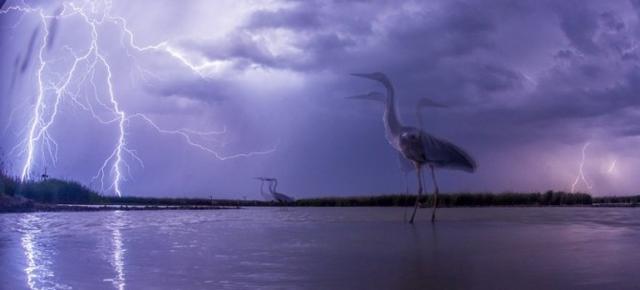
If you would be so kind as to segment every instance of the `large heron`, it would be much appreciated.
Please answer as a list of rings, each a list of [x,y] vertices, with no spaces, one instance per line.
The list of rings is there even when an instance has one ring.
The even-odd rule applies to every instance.
[[[469,172],[475,171],[476,167],[476,162],[463,150],[457,146],[447,141],[428,134],[422,130],[414,127],[402,125],[397,115],[395,104],[394,88],[387,76],[379,72],[373,73],[355,73],[351,75],[364,78],[379,82],[384,86],[387,92],[386,97],[385,111],[383,116],[383,120],[385,127],[385,135],[387,140],[392,147],[400,153],[403,157],[412,162],[416,170],[418,183],[418,191],[413,213],[409,222],[413,224],[423,189],[422,178],[422,166],[428,165],[431,170],[431,174],[435,187],[433,207],[431,221],[435,221],[435,216],[437,205],[437,201],[439,190],[436,179],[435,168],[442,168],[457,169]]]
[[[280,203],[288,203],[293,202],[296,200],[295,199],[283,193],[281,193],[277,192],[278,179],[274,178],[260,177],[256,177],[256,179],[261,180],[261,185],[260,192],[261,194],[265,199],[274,200]],[[264,183],[265,181],[269,182],[269,190],[271,195],[269,199],[263,190]]]
[[[415,110],[416,118],[418,121],[420,129],[424,131],[423,121],[421,115],[423,109],[427,107],[442,108],[446,108],[447,106],[436,102],[428,98],[424,97],[417,102]],[[407,160],[401,153],[397,153],[399,168],[403,175],[405,184],[405,192],[408,196],[409,192],[409,187],[408,176],[415,168],[411,161]],[[371,100],[382,104],[386,104],[386,96],[380,92],[374,91],[366,94],[350,96],[345,98],[350,99]]]

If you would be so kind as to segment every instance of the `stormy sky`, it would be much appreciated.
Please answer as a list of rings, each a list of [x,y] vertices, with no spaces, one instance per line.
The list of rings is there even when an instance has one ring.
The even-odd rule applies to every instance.
[[[425,96],[448,107],[424,109],[425,131],[464,147],[480,164],[476,173],[440,171],[439,176],[443,192],[480,192],[570,190],[578,177],[583,149],[585,154],[582,171],[585,180],[579,180],[573,189],[598,195],[634,194],[640,182],[635,175],[640,169],[636,152],[640,144],[640,99],[635,95],[640,88],[640,1],[507,1],[503,0],[451,1],[174,1],[147,0],[102,2],[7,1],[0,16],[0,146],[10,172],[19,175],[27,159],[26,145],[41,82],[45,120],[58,108],[45,137],[35,141],[32,176],[39,176],[45,167],[52,177],[76,180],[112,195],[108,185],[114,174],[108,162],[102,180],[94,178],[118,144],[119,130],[109,93],[110,86],[119,109],[126,117],[121,187],[124,195],[151,196],[203,196],[259,198],[257,176],[279,177],[279,190],[296,197],[404,192],[404,181],[395,153],[384,139],[381,104],[344,99],[351,95],[384,89],[378,84],[348,75],[354,72],[385,72],[394,84],[403,123],[416,125],[415,103]],[[55,90],[64,85],[74,61],[96,45],[109,70],[92,56],[80,63],[62,92]],[[31,9],[8,10],[17,6]]]

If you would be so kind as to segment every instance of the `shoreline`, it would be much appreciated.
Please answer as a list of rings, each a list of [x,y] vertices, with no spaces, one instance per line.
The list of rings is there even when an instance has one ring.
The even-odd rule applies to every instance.
[[[230,206],[202,205],[120,205],[116,204],[106,205],[85,205],[63,204],[30,204],[17,206],[0,207],[0,214],[40,212],[85,212],[108,211],[136,211],[159,210],[219,210],[242,209],[246,207],[275,207],[271,205]],[[439,208],[541,208],[545,207],[556,208],[574,208],[578,207],[585,208],[589,207],[594,208],[633,208],[640,207],[640,204],[634,203],[595,203],[590,205],[583,204],[575,205],[494,205],[472,206],[447,206]],[[411,206],[373,206],[369,205],[335,206],[282,205],[281,207],[315,207],[324,208],[328,207],[345,208],[372,207],[386,208],[387,207],[413,207]],[[428,206],[422,206],[421,208],[431,208]]]
[[[192,205],[83,205],[61,204],[32,204],[30,205],[22,205],[6,207],[0,207],[0,214],[13,213],[46,212],[84,212],[107,211],[134,211],[157,210],[215,210],[240,209],[240,207],[235,206],[214,206]]]

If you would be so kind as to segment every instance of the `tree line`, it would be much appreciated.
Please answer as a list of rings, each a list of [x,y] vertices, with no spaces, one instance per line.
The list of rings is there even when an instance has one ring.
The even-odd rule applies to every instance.
[[[18,179],[7,174],[0,169],[0,195],[4,194],[14,197],[22,197],[37,203],[48,204],[110,204],[133,205],[198,205],[207,206],[211,205],[220,206],[277,206],[282,205],[297,206],[412,206],[415,201],[415,195],[399,194],[341,197],[328,197],[300,199],[287,204],[272,202],[252,200],[217,200],[201,198],[164,198],[125,196],[126,197],[104,196],[77,182],[55,179],[22,182]],[[556,191],[521,193],[512,192],[500,193],[462,193],[440,194],[438,204],[443,207],[505,206],[585,206],[595,204],[640,204],[640,195],[632,196],[617,196],[595,197],[585,193],[571,193]],[[423,206],[432,206],[432,196],[428,195],[422,197],[420,201]]]
[[[570,193],[562,192],[549,191],[542,193],[464,193],[440,194],[438,200],[439,206],[446,207],[500,206],[550,206],[591,205],[593,199],[589,194],[581,193]],[[415,195],[398,194],[400,195],[386,195],[354,197],[336,197],[304,199],[299,200],[293,205],[304,206],[409,206],[414,205],[415,199]],[[432,206],[433,200],[431,196],[424,196],[419,200],[423,206]]]

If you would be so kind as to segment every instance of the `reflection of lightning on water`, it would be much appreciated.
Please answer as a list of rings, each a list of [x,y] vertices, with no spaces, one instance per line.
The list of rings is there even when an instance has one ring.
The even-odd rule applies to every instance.
[[[111,263],[114,269],[116,276],[112,281],[115,288],[119,290],[124,290],[126,285],[125,275],[124,268],[124,258],[125,250],[122,236],[121,229],[124,225],[122,218],[123,212],[119,211],[115,211],[114,215],[116,219],[115,222],[111,222],[110,225],[112,232],[111,238],[112,242],[112,256]]]
[[[578,183],[582,181],[582,182],[587,188],[591,190],[592,186],[587,180],[584,173],[584,168],[586,157],[586,151],[588,147],[590,144],[590,142],[586,142],[583,147],[582,150],[581,160],[579,164],[579,168],[578,173],[571,187],[571,192],[575,192]]]
[[[36,76],[37,82],[37,92],[25,138],[12,149],[25,159],[19,176],[23,181],[30,178],[37,158],[44,164],[57,162],[58,143],[50,135],[50,129],[53,125],[63,101],[67,98],[74,106],[90,113],[93,118],[102,125],[113,125],[117,126],[118,136],[112,151],[99,168],[94,180],[99,180],[101,191],[111,191],[121,197],[122,193],[121,183],[126,181],[126,175],[130,175],[130,167],[126,160],[134,159],[143,167],[142,160],[136,156],[135,151],[128,147],[127,136],[127,124],[134,119],[141,120],[161,134],[180,136],[188,145],[206,152],[220,160],[266,154],[276,151],[275,147],[269,150],[225,155],[211,147],[195,141],[195,138],[209,138],[224,134],[227,130],[202,132],[188,129],[169,130],[161,128],[146,115],[139,113],[128,114],[118,101],[112,77],[112,69],[108,59],[101,49],[99,43],[99,27],[111,23],[121,29],[123,39],[127,39],[129,48],[139,52],[154,51],[164,52],[168,56],[179,61],[200,77],[205,78],[206,72],[214,68],[218,63],[204,61],[197,64],[189,61],[189,57],[179,50],[169,45],[167,40],[155,45],[142,47],[135,44],[135,34],[128,28],[125,18],[110,15],[111,1],[105,1],[104,6],[95,2],[86,2],[79,4],[75,2],[67,2],[53,15],[47,15],[42,8],[35,8],[28,6],[13,6],[0,10],[0,15],[11,13],[21,13],[21,17],[28,14],[35,14],[39,16],[41,25],[44,31],[38,51]],[[47,70],[52,68],[46,57],[46,49],[50,48],[57,21],[78,15],[90,29],[91,37],[88,50],[79,55],[69,46],[64,47],[73,58],[73,62],[69,69],[51,74],[61,79],[48,79]],[[107,88],[106,101],[101,98],[96,85],[96,72],[102,72],[106,75],[101,80]],[[92,99],[79,93],[81,87],[87,83],[93,88],[94,95]],[[100,116],[99,110],[110,112],[111,116],[107,118]],[[94,104],[99,105],[97,109]]]
[[[72,289],[69,286],[56,283],[53,279],[55,275],[51,269],[52,259],[50,252],[51,250],[50,245],[46,245],[45,235],[45,226],[42,219],[36,214],[29,214],[22,217],[20,221],[23,234],[22,233],[21,243],[26,259],[26,265],[25,272],[29,289],[35,290],[38,289]]]

